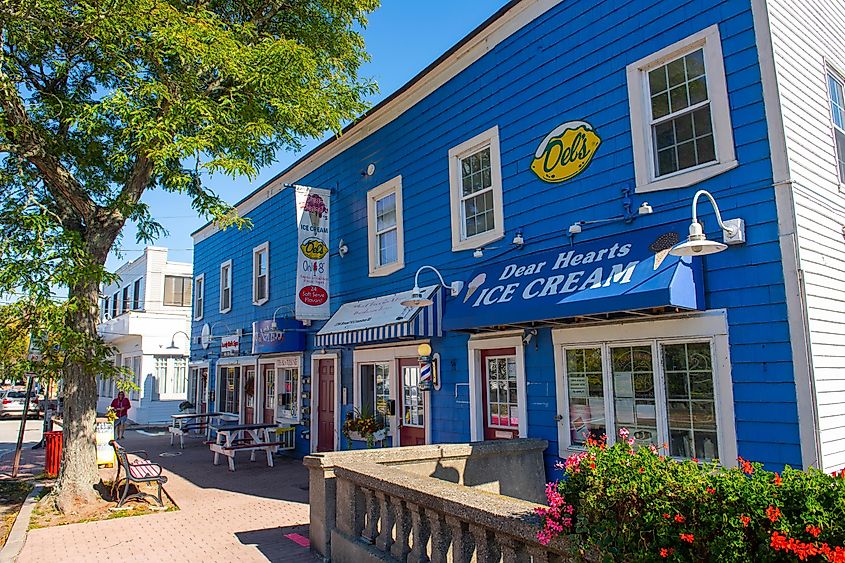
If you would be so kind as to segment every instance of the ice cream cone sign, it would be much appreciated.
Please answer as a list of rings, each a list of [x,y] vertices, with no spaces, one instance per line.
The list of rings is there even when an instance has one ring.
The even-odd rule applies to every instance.
[[[463,304],[467,302],[477,290],[486,280],[486,273],[481,273],[476,276],[469,282],[465,296],[463,300]]]
[[[313,227],[316,227],[319,223],[327,209],[323,200],[319,195],[313,194],[309,194],[304,207],[304,211],[309,213],[310,220]]]
[[[680,238],[677,232],[668,232],[658,237],[649,247],[650,250],[655,253],[653,270],[657,270],[668,255],[670,250],[679,242]]]

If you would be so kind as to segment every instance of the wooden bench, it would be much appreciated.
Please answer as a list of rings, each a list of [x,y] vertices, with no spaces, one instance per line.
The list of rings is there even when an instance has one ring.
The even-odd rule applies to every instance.
[[[119,495],[117,507],[121,508],[127,500],[140,500],[150,497],[156,500],[163,509],[162,492],[162,485],[167,482],[167,477],[162,475],[162,467],[147,460],[148,454],[145,450],[129,451],[125,450],[117,441],[112,440],[108,443],[115,449],[117,472],[111,490],[119,492],[121,479],[124,483],[123,491]],[[140,491],[140,484],[153,483],[157,484],[157,495]],[[138,490],[135,494],[129,494],[129,487],[131,483],[135,483]],[[128,456],[133,455],[142,456],[143,460],[130,461]],[[120,478],[122,468],[126,476]]]

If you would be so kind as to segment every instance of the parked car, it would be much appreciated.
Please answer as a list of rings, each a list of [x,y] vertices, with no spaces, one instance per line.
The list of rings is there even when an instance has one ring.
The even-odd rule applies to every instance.
[[[10,390],[0,391],[0,418],[7,418],[11,416],[22,416],[24,408],[24,404],[26,395],[26,391]],[[39,412],[38,405],[38,397],[33,391],[30,396],[31,397],[30,406],[30,414],[37,417]]]

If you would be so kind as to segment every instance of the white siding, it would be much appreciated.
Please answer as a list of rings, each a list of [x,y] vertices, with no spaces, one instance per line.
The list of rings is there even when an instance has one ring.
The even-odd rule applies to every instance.
[[[845,467],[845,283],[845,243],[842,229],[845,224],[845,196],[839,183],[827,86],[828,65],[840,72],[845,71],[845,4],[840,0],[768,0],[772,40],[795,205],[800,262],[805,282],[808,324],[818,410],[822,463],[827,472]]]

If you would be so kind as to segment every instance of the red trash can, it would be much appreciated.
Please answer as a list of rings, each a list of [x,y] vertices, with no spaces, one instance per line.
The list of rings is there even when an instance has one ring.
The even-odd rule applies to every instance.
[[[45,460],[45,473],[51,477],[56,477],[59,472],[62,451],[63,435],[63,431],[50,431],[44,433],[46,445]]]

